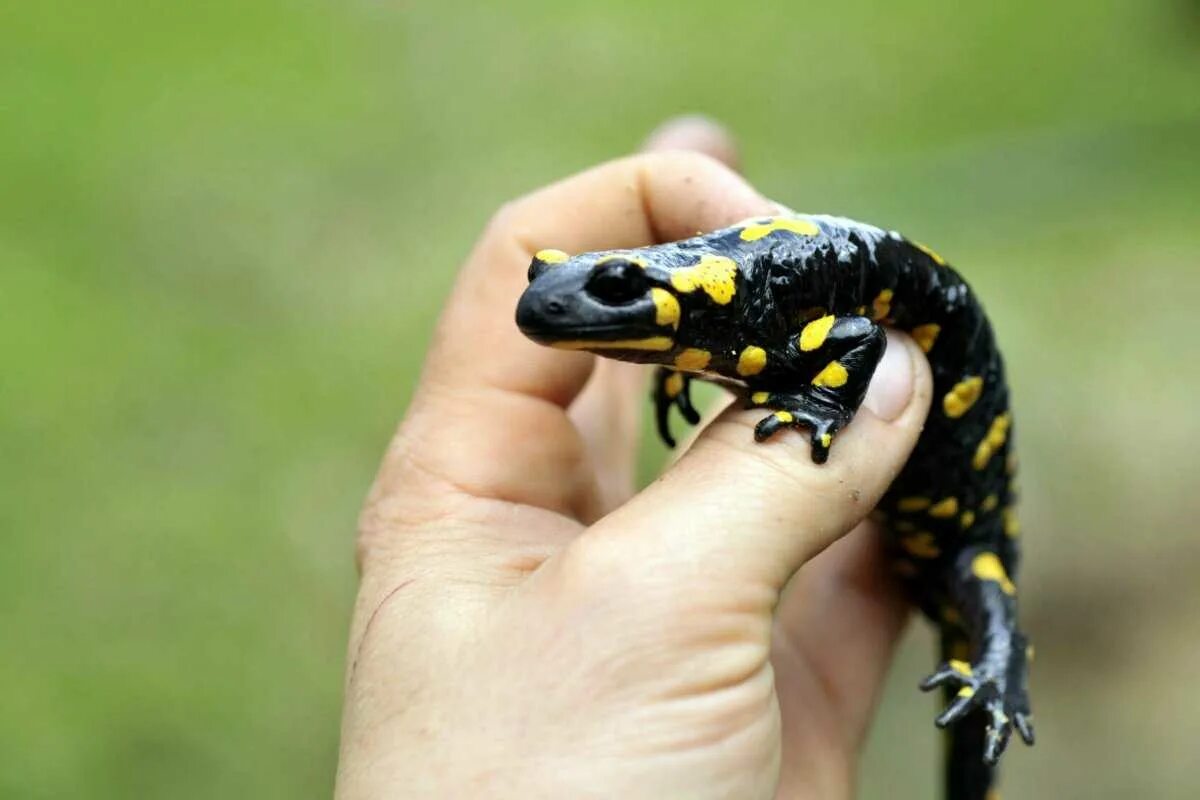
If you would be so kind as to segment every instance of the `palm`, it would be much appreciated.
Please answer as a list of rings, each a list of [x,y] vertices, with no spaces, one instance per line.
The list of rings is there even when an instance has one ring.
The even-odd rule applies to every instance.
[[[587,702],[591,713],[581,734],[613,725],[632,724],[629,715],[660,732],[654,740],[629,739],[621,757],[654,763],[665,738],[681,748],[704,748],[712,741],[737,743],[703,759],[709,771],[739,780],[736,797],[770,797],[774,786],[778,798],[851,797],[854,766],[896,631],[906,614],[878,563],[875,532],[869,523],[813,560],[790,582],[773,616],[764,604],[765,626],[752,615],[730,629],[725,621],[719,631],[689,623],[689,635],[663,641],[627,635],[629,629],[652,631],[679,626],[679,606],[669,597],[655,605],[654,596],[698,593],[698,583],[639,587],[636,607],[617,616],[628,661],[638,662],[641,647],[648,663],[678,667],[678,675],[662,669],[626,672],[611,686],[598,679],[577,687],[580,695],[563,700],[563,714]],[[555,463],[585,462],[585,474],[565,474],[558,485],[541,490],[557,500],[556,509],[501,503],[489,498],[468,498],[458,516],[473,520],[492,537],[529,546],[496,558],[489,568],[494,577],[492,602],[509,604],[513,615],[525,616],[534,608],[561,606],[563,563],[573,560],[572,546],[588,529],[581,516],[558,513],[566,506],[598,515],[610,513],[631,497],[637,414],[644,392],[634,391],[641,373],[636,367],[606,365],[572,407],[572,435],[560,437],[546,457]],[[570,424],[559,409],[544,407],[511,433],[518,439]],[[676,788],[695,780],[688,797],[701,797],[714,785],[712,775],[690,768],[663,781]],[[519,648],[539,658],[506,666],[530,680],[546,680],[543,647]],[[712,711],[707,718],[675,715],[663,697],[689,696]],[[752,652],[739,656],[736,674],[697,668],[706,659],[720,663],[731,642]],[[733,608],[708,604],[702,609],[707,620],[738,612],[746,596],[725,592]],[[577,659],[617,660],[623,656],[601,649],[572,655]],[[485,568],[495,554],[484,548],[475,557],[476,568]],[[615,635],[602,628],[580,634],[589,641]],[[640,705],[629,706],[630,694],[640,698]],[[700,703],[706,692],[713,701]]]

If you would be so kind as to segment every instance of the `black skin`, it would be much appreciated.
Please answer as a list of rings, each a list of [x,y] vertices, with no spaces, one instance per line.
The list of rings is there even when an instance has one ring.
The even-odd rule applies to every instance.
[[[748,407],[770,411],[755,428],[760,442],[789,427],[807,431],[815,463],[826,462],[834,436],[853,419],[886,346],[883,325],[910,332],[927,353],[934,379],[934,405],[913,453],[874,513],[886,531],[886,545],[914,603],[940,628],[943,663],[920,686],[926,690],[942,687],[947,705],[935,724],[952,729],[945,777],[948,800],[984,800],[995,781],[994,767],[1014,730],[1030,745],[1034,738],[1027,686],[1029,643],[1017,627],[1016,580],[1018,566],[1008,394],[1002,360],[984,311],[963,279],[936,254],[895,234],[843,218],[798,215],[754,220],[682,241],[633,250],[567,255],[541,251],[530,266],[530,284],[518,304],[517,325],[536,342],[660,366],[653,395],[660,434],[673,445],[666,419],[674,406],[693,424],[699,420],[688,393],[695,376],[729,386]],[[766,360],[747,357],[746,347],[760,348]],[[718,267],[702,273],[693,268],[704,259]]]

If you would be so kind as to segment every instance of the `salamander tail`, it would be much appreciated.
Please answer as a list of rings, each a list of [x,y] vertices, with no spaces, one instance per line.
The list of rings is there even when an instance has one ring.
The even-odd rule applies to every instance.
[[[984,714],[976,711],[950,726],[946,733],[945,800],[999,800],[999,793],[994,789],[995,769],[984,763],[985,738],[987,719]],[[947,703],[953,698],[947,697]]]

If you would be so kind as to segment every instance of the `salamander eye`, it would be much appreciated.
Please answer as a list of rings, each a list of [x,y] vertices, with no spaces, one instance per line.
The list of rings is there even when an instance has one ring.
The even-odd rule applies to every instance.
[[[632,262],[622,259],[611,259],[598,265],[589,278],[586,287],[587,292],[600,301],[609,304],[622,304],[631,302],[645,295],[649,286],[644,270]]]

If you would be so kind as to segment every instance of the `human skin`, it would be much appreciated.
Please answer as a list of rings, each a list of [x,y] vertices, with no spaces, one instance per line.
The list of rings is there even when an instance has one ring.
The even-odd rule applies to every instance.
[[[910,338],[895,334],[861,409],[825,465],[812,464],[805,436],[794,431],[757,445],[751,432],[762,412],[725,408],[653,484],[634,493],[635,453],[645,395],[642,368],[537,346],[519,335],[512,318],[532,252],[548,246],[572,252],[643,246],[725,226],[777,209],[727,166],[737,157],[728,136],[713,124],[691,118],[660,128],[642,154],[602,165],[507,204],[490,221],[462,270],[442,315],[413,400],[385,455],[360,520],[358,555],[361,583],[351,625],[337,794],[343,800],[404,797],[571,798],[851,798],[856,766],[880,686],[909,610],[883,559],[878,532],[865,518],[913,449],[929,405],[931,382],[925,358]]]

